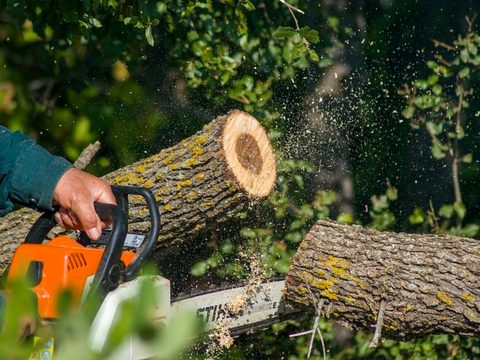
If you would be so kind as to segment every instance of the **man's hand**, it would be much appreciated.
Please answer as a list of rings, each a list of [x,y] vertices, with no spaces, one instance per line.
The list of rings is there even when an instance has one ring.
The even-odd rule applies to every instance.
[[[108,183],[94,176],[80,170],[73,168],[65,172],[58,183],[54,191],[53,198],[53,205],[60,207],[59,211],[55,214],[55,218],[59,225],[66,229],[75,229],[85,231],[90,239],[96,240],[100,237],[102,229],[106,224],[101,222],[94,209],[94,202],[100,202],[112,204],[116,204],[116,200]]]

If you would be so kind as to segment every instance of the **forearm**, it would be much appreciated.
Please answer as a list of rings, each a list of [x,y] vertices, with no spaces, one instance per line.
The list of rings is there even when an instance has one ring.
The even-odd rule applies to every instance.
[[[50,154],[32,140],[19,132],[13,133],[0,125],[0,215],[5,213],[11,210],[14,202],[25,204],[41,209],[52,209],[52,194],[60,178],[72,165],[65,159]]]

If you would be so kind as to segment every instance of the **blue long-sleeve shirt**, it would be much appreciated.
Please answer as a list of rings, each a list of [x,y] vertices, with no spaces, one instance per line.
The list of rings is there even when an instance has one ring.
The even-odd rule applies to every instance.
[[[63,158],[57,156],[53,156],[26,136],[19,132],[12,132],[0,125],[0,217],[13,209],[13,203],[17,203],[27,205],[31,207],[43,210],[52,210],[52,198],[55,187],[63,174],[72,167],[72,164]]]

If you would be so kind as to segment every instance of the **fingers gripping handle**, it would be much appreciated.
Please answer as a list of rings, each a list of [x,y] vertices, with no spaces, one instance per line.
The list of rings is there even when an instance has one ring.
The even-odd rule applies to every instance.
[[[55,218],[54,220],[55,211],[47,211],[41,215],[33,225],[26,237],[24,243],[35,244],[41,244],[46,238],[51,229],[56,225]],[[110,207],[117,207],[114,205],[99,203],[95,203],[94,206],[97,213],[99,217],[102,221],[113,221],[112,216],[117,216],[115,211],[111,211]]]

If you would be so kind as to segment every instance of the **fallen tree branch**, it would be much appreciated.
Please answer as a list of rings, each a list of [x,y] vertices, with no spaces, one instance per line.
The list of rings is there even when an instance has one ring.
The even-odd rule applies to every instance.
[[[256,119],[247,113],[237,110],[216,118],[204,127],[201,131],[177,144],[152,156],[117,170],[104,177],[112,184],[142,186],[148,188],[154,193],[161,215],[161,228],[158,240],[157,254],[161,252],[159,248],[193,239],[232,219],[234,214],[265,198],[273,190],[276,176],[274,154],[266,132]],[[6,268],[15,249],[24,239],[32,224],[39,214],[27,209],[21,209],[0,219],[0,271]],[[149,226],[148,211],[139,199],[132,197],[132,202],[129,212],[131,231],[145,231]]]
[[[315,311],[315,304],[305,284],[307,282],[316,299],[325,299],[332,316],[341,324],[350,328],[368,331],[375,327],[376,331],[372,344],[380,339],[380,335],[386,338],[406,340],[432,334],[480,335],[480,240],[443,235],[392,233],[379,231],[327,221],[319,221],[306,235],[294,257],[286,279],[285,299],[290,305]]]

